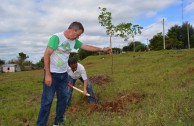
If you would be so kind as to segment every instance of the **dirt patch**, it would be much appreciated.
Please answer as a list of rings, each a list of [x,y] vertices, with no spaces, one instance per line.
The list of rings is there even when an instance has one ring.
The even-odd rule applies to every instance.
[[[33,96],[35,97],[31,98],[29,102],[31,103],[34,102],[38,102],[40,98],[37,96]]]
[[[130,103],[134,103],[135,104],[139,103],[144,99],[145,95],[141,95],[136,93],[131,93],[126,95],[125,95],[118,98],[112,101],[99,103],[95,104],[91,104],[90,103],[89,108],[86,114],[89,115],[95,112],[123,112],[123,110],[125,110],[127,106],[126,105]],[[70,113],[74,113],[78,111],[79,111],[80,107],[78,104],[76,105],[72,105],[69,109]]]
[[[101,103],[102,104],[97,104],[92,106],[89,110],[87,114],[88,115],[89,115],[95,112],[101,112],[105,111],[110,112],[119,112],[125,109],[126,105],[125,107],[126,103],[136,103],[134,104],[141,102],[145,96],[146,95],[140,95],[136,93],[130,93],[130,94],[123,96],[122,96],[119,98],[113,101]]]
[[[92,81],[90,82],[100,85],[102,85],[112,81],[112,78],[106,75],[100,74],[96,75],[88,78]]]
[[[122,94],[124,93],[118,95],[122,96],[121,97],[114,99],[116,100],[110,101],[100,102],[100,103],[89,105],[89,108],[87,113],[85,114],[89,115],[95,112],[101,112],[105,111],[110,112],[121,112],[125,110],[127,106],[125,106],[130,104],[128,103],[135,103],[135,104],[139,103],[144,99],[145,95],[140,94],[136,93],[130,93],[123,95]],[[100,85],[108,84],[107,83],[112,81],[111,77],[102,74],[98,74],[98,75],[93,76],[89,78],[92,81],[90,82]],[[69,108],[69,112],[71,113],[75,113],[75,112],[79,111],[80,107],[80,105],[76,104],[78,105],[73,105]]]
[[[86,66],[94,64],[93,62],[88,62],[83,65]]]
[[[25,126],[29,126],[29,123],[27,118],[22,118],[22,125]]]
[[[189,72],[187,73],[193,73],[194,72],[194,68],[189,68]]]
[[[194,72],[194,68],[191,68],[190,71],[193,72]]]
[[[71,112],[74,113],[79,110],[80,106],[77,104],[75,105],[73,105],[70,109]]]

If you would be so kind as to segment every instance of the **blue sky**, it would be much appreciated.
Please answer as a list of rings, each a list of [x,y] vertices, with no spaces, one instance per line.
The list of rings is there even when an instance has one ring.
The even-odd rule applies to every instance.
[[[84,34],[79,38],[83,43],[101,47],[105,47],[109,46],[109,38],[106,34],[105,28],[102,27],[98,22],[98,16],[100,12],[97,7],[104,7],[108,9],[112,14],[112,22],[116,24],[123,22],[130,22],[134,24],[138,24],[144,28],[141,35],[136,35],[134,40],[144,42],[142,43],[147,44],[147,40],[151,39],[154,35],[162,31],[162,20],[164,17],[165,23],[165,34],[168,30],[168,29],[176,24],[181,25],[183,21],[188,21],[194,27],[194,0],[183,0],[183,5],[181,0],[165,0],[161,1],[157,0],[110,0],[100,0],[96,1],[84,0],[79,1],[75,0],[68,1],[54,0],[56,1],[46,0],[21,0],[17,1],[13,0],[1,0],[0,9],[0,15],[1,19],[0,22],[0,59],[7,61],[18,58],[18,53],[23,52],[29,56],[29,60],[35,63],[39,61],[43,55],[49,38],[51,35],[57,32],[61,32],[65,30],[71,22],[76,21],[80,21],[83,25],[85,29]],[[112,41],[113,43],[113,47],[122,47],[126,45],[132,41],[132,38],[128,42],[124,42],[123,39],[113,37]]]

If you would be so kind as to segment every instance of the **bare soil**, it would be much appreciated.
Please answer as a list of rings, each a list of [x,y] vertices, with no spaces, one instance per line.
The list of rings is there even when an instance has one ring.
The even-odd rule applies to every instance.
[[[96,75],[88,78],[90,79],[92,83],[94,83],[98,85],[103,85],[107,83],[112,81],[112,78],[106,75],[101,74],[97,74],[99,75]]]
[[[116,98],[112,101],[107,101],[95,104],[93,104],[89,105],[89,108],[86,114],[89,115],[95,112],[105,112],[103,111],[110,112],[121,112],[126,109],[127,105],[134,104],[140,103],[144,98],[146,96],[144,95],[132,92],[130,94],[130,92],[127,94],[119,96],[121,97]],[[107,84],[107,83],[112,81],[111,77],[110,77],[106,75],[99,74],[91,77],[90,78],[91,82],[101,86]],[[77,105],[72,105],[70,108],[70,112],[73,113],[79,110],[80,109],[80,105],[76,104]]]
[[[97,104],[92,105],[89,109],[87,115],[89,115],[95,112],[101,112],[105,111],[110,112],[121,112],[125,109],[126,109],[127,106],[125,105],[130,105],[130,103],[135,104],[136,104],[142,101],[145,95],[140,95],[136,93],[130,93],[124,96],[119,97],[119,98],[112,101],[104,102]]]

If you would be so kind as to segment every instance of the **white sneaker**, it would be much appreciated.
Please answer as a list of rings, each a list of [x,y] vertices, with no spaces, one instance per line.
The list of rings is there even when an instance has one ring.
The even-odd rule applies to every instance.
[[[57,124],[53,124],[53,126],[58,126],[62,125],[63,126],[64,124],[64,122]]]

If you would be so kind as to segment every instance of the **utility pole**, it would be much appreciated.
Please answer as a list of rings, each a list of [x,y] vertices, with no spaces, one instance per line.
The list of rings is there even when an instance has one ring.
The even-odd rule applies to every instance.
[[[165,50],[165,35],[164,22],[164,17],[163,19],[163,47]]]
[[[147,37],[147,46],[149,52],[149,39]]]
[[[133,52],[135,52],[135,44],[134,39],[134,35],[132,36],[133,40]]]

